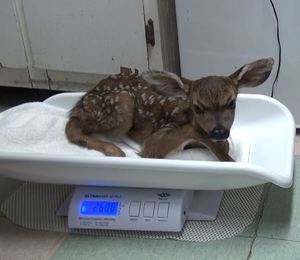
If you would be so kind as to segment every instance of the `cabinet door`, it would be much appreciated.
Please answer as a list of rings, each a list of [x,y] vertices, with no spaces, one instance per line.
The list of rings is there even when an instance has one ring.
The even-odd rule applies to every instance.
[[[126,66],[138,68],[142,70],[148,68],[147,49],[145,38],[145,28],[143,4],[142,0],[132,0],[128,1],[120,0],[91,0],[87,1],[77,0],[27,0],[22,2],[25,21],[32,58],[33,67],[41,69],[46,69],[62,71],[107,74],[119,72],[121,66]]]
[[[0,3],[0,86],[10,86],[27,87],[31,87],[31,83],[28,71],[27,64],[23,42],[22,35],[20,32],[20,27],[18,26],[18,22],[16,12],[16,6],[14,1],[10,0],[1,0]]]
[[[10,68],[26,68],[27,66],[24,49],[22,42],[21,34],[19,32],[17,22],[15,15],[13,2],[10,0],[1,0],[0,3],[0,62],[3,67]]]

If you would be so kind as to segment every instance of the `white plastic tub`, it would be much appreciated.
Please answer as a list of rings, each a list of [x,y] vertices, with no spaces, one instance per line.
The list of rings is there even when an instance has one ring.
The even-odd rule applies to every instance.
[[[286,107],[279,102],[267,96],[258,95],[240,94],[238,98],[235,122],[232,128],[232,134],[233,152],[236,156],[238,162],[222,162],[189,160],[187,156],[183,159],[155,159],[133,158],[122,158],[90,156],[80,156],[72,155],[64,156],[52,154],[27,153],[21,152],[16,153],[0,151],[0,175],[22,180],[44,183],[54,183],[84,185],[96,185],[151,188],[168,188],[202,190],[220,190],[245,187],[271,182],[285,188],[290,187],[293,181],[294,144],[295,140],[295,124],[292,116]],[[66,93],[53,96],[45,101],[47,104],[69,110],[84,93]]]

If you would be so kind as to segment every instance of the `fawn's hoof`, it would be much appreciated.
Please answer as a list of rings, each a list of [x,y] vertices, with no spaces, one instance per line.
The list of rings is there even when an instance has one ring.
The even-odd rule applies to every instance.
[[[163,158],[166,157],[161,154],[148,151],[143,151],[138,154],[138,155],[142,157],[142,158],[146,158],[161,159]]]
[[[225,156],[225,157],[221,159],[221,161],[228,162],[235,162],[235,160],[230,156],[229,155]]]
[[[113,146],[105,147],[107,148],[103,151],[106,156],[119,157],[126,157],[126,155],[121,149],[117,147],[112,145]]]

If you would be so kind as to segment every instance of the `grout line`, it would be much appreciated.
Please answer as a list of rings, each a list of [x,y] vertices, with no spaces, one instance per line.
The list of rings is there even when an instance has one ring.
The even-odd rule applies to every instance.
[[[275,238],[264,236],[257,236],[257,238],[261,238],[271,240],[285,241],[292,242],[300,243],[300,241],[298,240],[287,239],[281,238]]]
[[[51,251],[50,255],[50,259],[52,259],[55,254],[64,242],[65,241],[68,236],[69,238],[70,233],[66,233],[66,234],[55,246]]]
[[[253,247],[255,241],[258,236],[257,237],[258,228],[259,230],[259,225],[263,216],[264,211],[265,207],[266,203],[267,204],[269,192],[272,185],[273,184],[269,184],[265,185],[267,186],[263,196],[263,202],[259,210],[258,219],[254,234],[253,238],[251,242],[249,253],[246,259],[249,260],[251,259]]]
[[[255,228],[255,233],[252,240],[250,245],[250,249],[248,255],[246,259],[249,260],[250,260],[250,259],[252,255],[253,246],[255,241],[257,237],[257,233],[260,221],[262,217],[262,213],[259,217],[259,219],[257,223],[256,230]]]

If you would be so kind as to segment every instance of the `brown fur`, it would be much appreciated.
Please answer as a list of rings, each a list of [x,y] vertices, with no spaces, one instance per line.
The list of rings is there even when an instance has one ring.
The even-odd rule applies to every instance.
[[[102,141],[91,136],[92,133],[107,133],[117,135],[127,135],[142,145],[141,157],[163,158],[172,152],[182,149],[189,144],[201,144],[208,148],[222,161],[234,161],[228,154],[228,144],[226,139],[234,119],[235,101],[237,97],[238,89],[244,85],[249,86],[255,86],[265,81],[268,77],[272,69],[273,59],[262,59],[244,66],[228,77],[218,76],[211,76],[193,81],[179,78],[172,73],[152,71],[139,74],[137,70],[133,72],[126,68],[121,68],[121,73],[107,78],[98,83],[96,87],[84,95],[70,113],[70,119],[66,126],[66,135],[70,142],[91,149],[98,150],[109,156],[125,156],[124,152],[118,147],[113,144]]]

